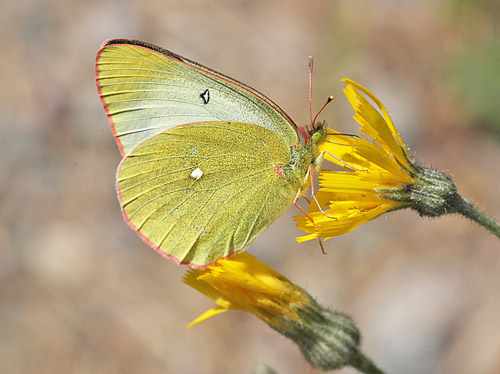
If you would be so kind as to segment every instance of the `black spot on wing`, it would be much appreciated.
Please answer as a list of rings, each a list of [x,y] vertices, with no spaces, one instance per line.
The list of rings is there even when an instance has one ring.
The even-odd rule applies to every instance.
[[[201,99],[202,97],[203,103],[203,104],[207,104],[209,102],[210,98],[210,93],[208,89],[207,89],[202,93],[200,95]]]

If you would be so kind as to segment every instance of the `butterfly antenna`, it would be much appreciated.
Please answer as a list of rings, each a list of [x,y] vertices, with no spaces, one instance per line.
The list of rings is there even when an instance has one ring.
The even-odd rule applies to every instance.
[[[319,115],[328,104],[334,100],[334,95],[330,95],[323,106],[320,109],[315,116],[313,122],[312,120],[312,124],[316,123],[316,120]]]
[[[308,60],[309,80],[309,108],[311,125],[313,126],[314,124],[312,116],[312,83],[313,63],[313,57],[309,55]]]

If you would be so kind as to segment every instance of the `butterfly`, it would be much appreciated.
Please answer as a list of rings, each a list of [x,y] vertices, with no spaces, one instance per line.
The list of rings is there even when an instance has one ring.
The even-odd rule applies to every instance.
[[[104,42],[96,57],[95,74],[99,94],[123,159],[118,167],[116,188],[124,218],[143,240],[162,255],[180,264],[201,269],[244,249],[292,204],[296,202],[308,185],[312,173],[318,169],[323,158],[318,146],[326,139],[326,126],[320,123],[298,128],[286,113],[263,94],[231,78],[164,49],[144,42],[126,39],[115,39]]]

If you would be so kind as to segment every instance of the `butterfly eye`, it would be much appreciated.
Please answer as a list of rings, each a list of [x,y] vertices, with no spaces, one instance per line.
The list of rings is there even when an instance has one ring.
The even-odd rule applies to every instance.
[[[321,132],[319,131],[317,132],[316,132],[312,135],[311,140],[312,138],[313,143],[317,143],[320,142],[323,136]]]

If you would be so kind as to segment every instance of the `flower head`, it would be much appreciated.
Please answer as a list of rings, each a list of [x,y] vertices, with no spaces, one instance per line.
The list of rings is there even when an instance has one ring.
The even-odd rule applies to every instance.
[[[298,227],[310,234],[297,238],[300,242],[320,237],[327,238],[349,232],[361,224],[390,211],[410,207],[416,210],[422,215],[435,216],[453,211],[453,199],[457,197],[455,184],[446,174],[419,166],[409,154],[385,107],[372,93],[360,85],[348,79],[343,79],[347,85],[344,92],[355,112],[354,119],[360,124],[361,136],[347,136],[331,130],[326,141],[320,146],[327,160],[347,169],[343,171],[321,171],[319,177],[321,188],[312,202],[309,207],[309,217],[295,217]],[[366,96],[376,105],[372,105]]]
[[[228,259],[219,260],[216,264],[202,270],[193,269],[187,272],[183,281],[215,301],[219,305],[208,311],[191,323],[188,328],[217,314],[232,309],[252,313],[265,322],[271,327],[296,343],[304,356],[313,367],[327,370],[349,365],[356,367],[376,367],[359,350],[360,336],[357,328],[349,316],[322,308],[310,295],[277,272],[248,253],[240,253]]]

